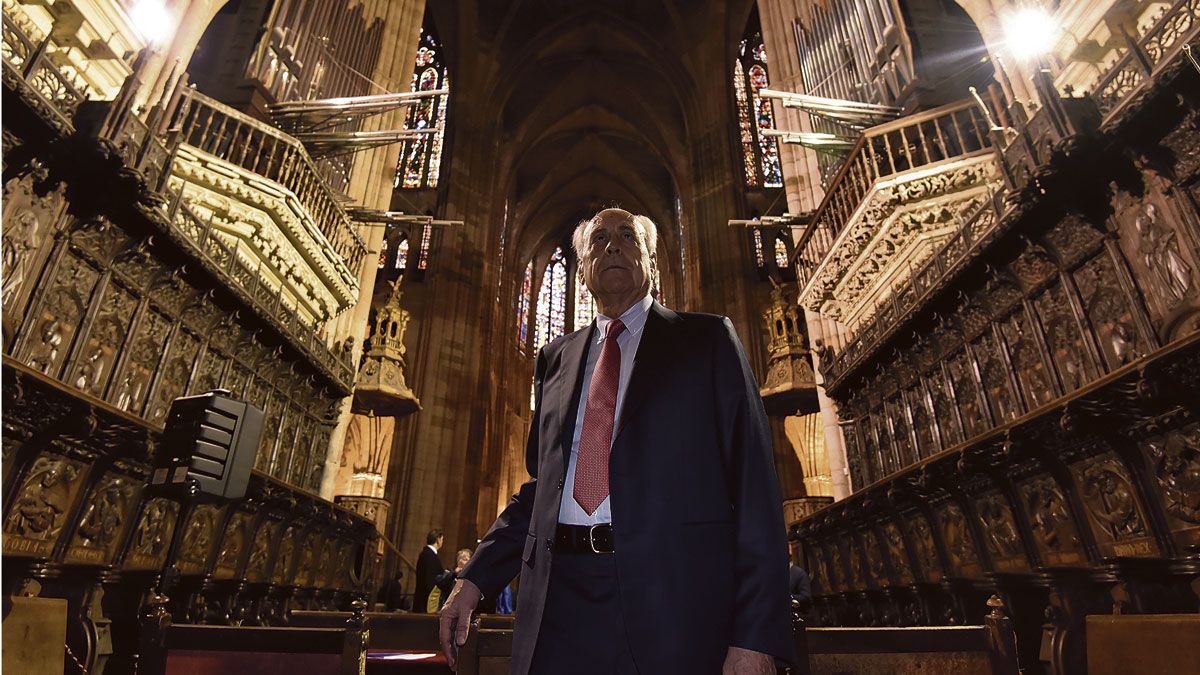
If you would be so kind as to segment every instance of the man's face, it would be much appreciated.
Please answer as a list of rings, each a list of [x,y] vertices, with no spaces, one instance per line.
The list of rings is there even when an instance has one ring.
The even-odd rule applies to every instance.
[[[435,545],[436,548],[441,549],[443,545],[444,541],[444,535],[439,537],[438,538],[436,542]]]
[[[580,268],[585,285],[600,301],[617,300],[629,296],[634,299],[643,295],[649,290],[651,271],[651,258],[646,245],[644,232],[634,223],[632,214],[620,209],[606,209],[595,216],[585,229],[584,248],[580,252]]]

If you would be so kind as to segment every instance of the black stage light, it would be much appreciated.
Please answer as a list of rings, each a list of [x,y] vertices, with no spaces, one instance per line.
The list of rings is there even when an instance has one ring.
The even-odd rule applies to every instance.
[[[150,483],[151,490],[164,494],[190,495],[200,499],[239,499],[245,495],[251,470],[260,445],[263,429],[263,411],[251,404],[231,397],[228,390],[215,390],[204,394],[178,398],[173,401],[169,411],[160,447],[155,455]]]

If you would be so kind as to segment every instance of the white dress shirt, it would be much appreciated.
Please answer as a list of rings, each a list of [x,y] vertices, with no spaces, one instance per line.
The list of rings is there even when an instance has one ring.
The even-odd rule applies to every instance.
[[[592,375],[602,349],[602,344],[612,318],[597,313],[593,335],[593,343],[589,349],[583,377],[581,393],[572,439],[559,513],[559,523],[575,525],[589,525],[612,522],[610,500],[607,496],[597,509],[590,515],[574,500],[575,471],[583,423]],[[614,418],[614,434],[619,425],[625,394],[632,372],[634,361],[653,298],[648,294],[619,317],[626,328],[615,338],[622,352]]]

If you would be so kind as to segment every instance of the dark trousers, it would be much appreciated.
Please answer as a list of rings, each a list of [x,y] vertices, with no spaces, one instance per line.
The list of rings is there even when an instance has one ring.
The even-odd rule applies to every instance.
[[[553,558],[546,601],[530,671],[530,675],[630,675],[638,672],[633,660],[621,613],[614,555],[556,554]]]

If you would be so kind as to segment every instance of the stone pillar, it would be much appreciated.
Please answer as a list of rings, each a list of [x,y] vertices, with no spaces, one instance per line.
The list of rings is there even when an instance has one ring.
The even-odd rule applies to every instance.
[[[835,500],[845,499],[851,492],[852,487],[849,482],[849,473],[844,442],[839,424],[836,404],[826,395],[821,374],[820,350],[813,350],[813,363],[818,383],[817,392],[829,469],[832,483],[832,492]],[[841,347],[844,341],[841,332],[833,322],[810,310],[805,309],[805,318],[812,344],[816,346],[818,342],[835,350]]]

